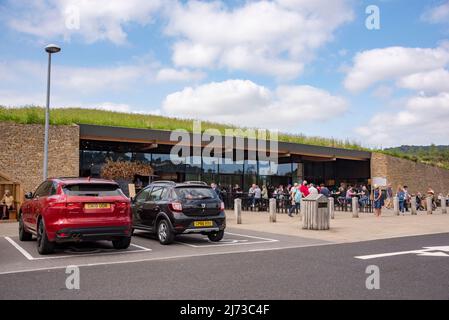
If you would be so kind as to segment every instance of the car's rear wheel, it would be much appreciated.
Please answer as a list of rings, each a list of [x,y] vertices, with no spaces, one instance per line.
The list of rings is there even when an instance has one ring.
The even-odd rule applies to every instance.
[[[207,235],[210,241],[214,242],[218,242],[222,240],[224,236],[224,230],[220,230],[222,231],[214,232],[210,233]]]
[[[117,239],[112,241],[112,242],[114,249],[121,250],[127,249],[130,246],[131,242],[131,237],[124,237]]]
[[[166,245],[171,244],[174,240],[174,234],[170,227],[169,223],[164,219],[163,219],[158,223],[157,233],[159,241],[162,245]]]
[[[31,241],[32,239],[32,234],[26,231],[25,228],[22,217],[22,215],[20,215],[19,222],[19,240],[22,241]]]
[[[39,254],[43,255],[52,253],[54,250],[54,243],[50,241],[49,241],[45,227],[45,225],[43,219],[40,219],[37,230],[37,246]]]

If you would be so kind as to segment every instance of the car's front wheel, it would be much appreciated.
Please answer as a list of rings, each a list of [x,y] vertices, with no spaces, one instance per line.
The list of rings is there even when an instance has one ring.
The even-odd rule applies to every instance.
[[[131,242],[131,237],[124,237],[117,239],[112,241],[112,242],[114,249],[121,250],[127,249],[130,246]]]
[[[164,219],[163,219],[158,223],[157,233],[159,241],[162,245],[166,245],[171,244],[174,240],[174,234],[170,227],[169,223]]]
[[[221,230],[221,231],[210,233],[207,235],[210,241],[214,242],[218,242],[222,240],[224,236],[224,230]]]
[[[45,225],[43,219],[40,219],[37,230],[37,246],[39,254],[43,255],[52,253],[54,250],[54,243],[50,241],[49,241],[45,227]]]

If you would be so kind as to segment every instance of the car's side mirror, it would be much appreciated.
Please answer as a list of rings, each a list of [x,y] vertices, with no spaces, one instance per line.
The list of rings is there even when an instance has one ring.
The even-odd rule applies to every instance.
[[[33,197],[33,193],[31,192],[29,192],[25,194],[25,199],[32,199]]]

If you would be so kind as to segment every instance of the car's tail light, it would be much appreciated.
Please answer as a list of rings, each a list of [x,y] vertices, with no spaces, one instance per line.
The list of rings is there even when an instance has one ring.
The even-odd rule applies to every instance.
[[[56,201],[54,202],[49,202],[49,207],[56,208],[65,208],[67,204],[65,201]]]
[[[222,211],[226,210],[225,209],[225,205],[224,202],[221,202],[220,209]]]
[[[120,209],[126,209],[128,207],[128,203],[126,202],[116,202],[116,207]]]
[[[115,205],[116,209],[122,214],[126,212],[126,210],[128,207],[129,206],[127,202],[116,202]]]
[[[67,208],[70,209],[81,209],[82,207],[82,203],[78,202],[67,202],[66,205]]]
[[[178,212],[182,212],[182,204],[178,202],[173,202],[169,204],[169,206],[172,212],[173,211]]]

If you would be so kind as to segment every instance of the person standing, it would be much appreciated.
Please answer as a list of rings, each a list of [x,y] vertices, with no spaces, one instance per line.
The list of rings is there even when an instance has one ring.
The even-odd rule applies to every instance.
[[[304,180],[300,188],[300,192],[302,193],[302,197],[306,198],[309,194],[309,188],[307,186],[307,181]]]
[[[380,217],[383,204],[382,192],[381,191],[379,186],[378,185],[374,185],[374,203],[375,215],[376,217]]]
[[[217,195],[220,200],[223,200],[222,193],[220,189],[216,183],[211,183],[211,187]]]
[[[259,186],[257,185],[256,184],[254,191],[254,198],[253,207],[258,206],[259,206],[262,196],[262,192]]]
[[[403,189],[403,190],[405,194],[405,200],[404,205],[406,213],[407,212],[409,211],[408,208],[410,204],[411,200],[411,195],[410,195],[408,190],[408,186],[404,186]]]
[[[399,185],[396,196],[398,197],[399,203],[399,210],[403,215],[405,212],[405,193],[404,189],[400,186]]]
[[[391,183],[389,183],[386,190],[386,194],[387,200],[386,198],[385,206],[387,209],[391,209],[393,205],[393,191]]]
[[[291,194],[292,201],[292,205],[290,208],[288,216],[293,217],[292,212],[293,214],[293,211],[299,212],[301,208],[300,206],[302,197],[302,193],[301,193],[299,185],[296,182],[295,185],[292,189]]]
[[[313,183],[311,183],[309,187],[309,194],[318,195],[319,193],[317,187],[316,189]]]

